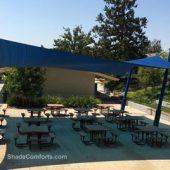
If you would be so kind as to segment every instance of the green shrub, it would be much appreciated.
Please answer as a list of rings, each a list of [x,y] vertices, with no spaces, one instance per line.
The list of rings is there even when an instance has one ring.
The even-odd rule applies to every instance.
[[[77,106],[79,102],[79,101],[78,97],[74,96],[69,96],[71,97],[67,97],[63,99],[63,104],[67,107],[77,107]]]
[[[102,102],[98,99],[94,97],[90,96],[76,97],[78,96],[71,96],[69,97],[63,98],[63,104],[67,107],[75,107],[73,108],[78,107],[93,107]]]
[[[11,106],[22,107],[23,101],[21,97],[11,97],[13,98],[9,98],[7,101],[8,105]]]
[[[39,97],[28,100],[28,98],[24,98],[20,97],[16,96],[18,97],[12,97],[7,100],[8,105],[18,107],[20,108],[25,107],[44,107],[46,104],[46,102],[43,98]]]
[[[24,98],[20,97],[16,96],[18,97],[13,97],[9,98],[7,102],[9,106],[24,107],[45,107],[47,103],[56,104],[54,103],[62,104],[66,107],[74,107],[72,108],[79,107],[93,107],[102,102],[98,99],[94,97],[90,96],[77,97],[77,96],[64,97],[52,96],[45,96],[37,98],[33,98],[29,100],[27,99],[29,98]]]
[[[52,104],[59,103],[57,104],[62,104],[63,102],[63,98],[58,96],[43,96],[42,98],[45,102],[45,104],[51,103]]]

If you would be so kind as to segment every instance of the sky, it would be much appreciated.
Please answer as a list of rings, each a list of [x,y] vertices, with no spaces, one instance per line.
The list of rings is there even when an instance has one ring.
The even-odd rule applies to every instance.
[[[74,28],[75,26],[82,25],[84,31],[87,32],[95,25],[97,24],[96,20],[96,16],[101,12],[103,12],[104,4],[105,6],[104,0],[0,0],[0,38],[23,43],[39,46],[43,45],[44,47],[49,48],[53,48],[53,40],[59,38],[64,32],[63,27],[67,27]],[[137,0],[138,7],[135,10],[137,16],[142,17],[146,17],[148,21],[146,32],[146,34],[150,40],[157,39],[161,40],[162,46],[164,50],[168,50],[170,47],[170,9],[169,11],[170,4],[170,0]]]

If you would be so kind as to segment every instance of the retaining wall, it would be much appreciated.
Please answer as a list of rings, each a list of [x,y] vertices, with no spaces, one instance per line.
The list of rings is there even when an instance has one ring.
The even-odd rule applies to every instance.
[[[148,114],[155,115],[156,109],[150,107],[140,104],[130,101],[127,101],[127,105],[134,108],[139,110]],[[170,113],[162,112],[161,113],[161,118],[166,120],[169,121],[170,121]]]

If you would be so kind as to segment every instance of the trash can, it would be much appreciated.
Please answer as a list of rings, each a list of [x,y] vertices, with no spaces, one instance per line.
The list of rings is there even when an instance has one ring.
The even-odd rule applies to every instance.
[[[8,96],[7,92],[3,92],[2,95],[3,103],[6,103],[7,99],[7,94]]]

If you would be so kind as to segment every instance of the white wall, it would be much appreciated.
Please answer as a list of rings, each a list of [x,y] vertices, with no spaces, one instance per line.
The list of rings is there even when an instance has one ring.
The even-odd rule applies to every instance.
[[[47,68],[46,71],[46,81],[44,85],[44,89],[43,94],[46,95],[53,95],[68,96],[72,95],[81,96],[85,95],[88,96],[94,96],[94,81],[95,77],[93,73],[84,72],[78,71],[69,70],[54,68]]]

